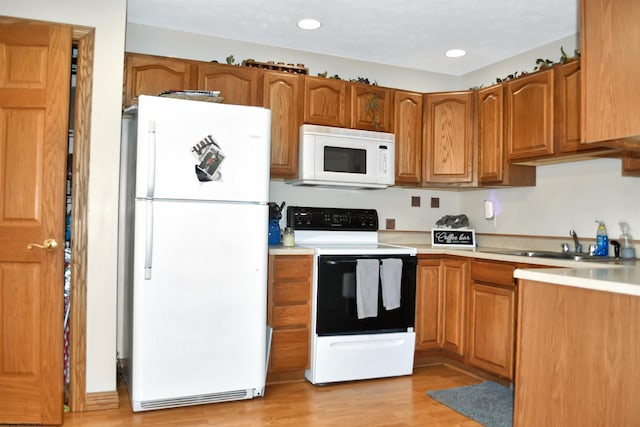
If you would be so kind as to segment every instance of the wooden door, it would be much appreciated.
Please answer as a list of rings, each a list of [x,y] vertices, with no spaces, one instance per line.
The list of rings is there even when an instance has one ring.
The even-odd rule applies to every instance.
[[[131,53],[127,53],[125,57],[124,84],[124,92],[123,107],[137,104],[139,95],[149,95],[156,96],[167,90],[184,90],[195,89],[195,62],[181,59]]]
[[[465,321],[466,291],[468,276],[468,264],[466,260],[444,260],[442,272],[443,312],[443,332],[442,346],[446,349],[463,356],[465,345]]]
[[[588,144],[581,144],[580,108],[581,104],[580,97],[581,82],[580,73],[580,61],[576,60],[571,62],[554,67],[554,123],[554,137],[557,149],[561,153],[572,153],[585,148],[589,148]]]
[[[469,362],[475,366],[509,379],[513,378],[513,368],[515,309],[515,291],[513,287],[492,286],[478,282],[473,281],[470,287],[469,304]]]
[[[272,71],[265,71],[263,79],[263,106],[270,109],[272,117],[271,128],[271,166],[270,170],[272,178],[297,178],[298,168],[299,129],[302,124],[302,87],[303,77],[299,75]]]
[[[507,147],[507,160],[520,160],[540,157],[554,154],[553,133],[553,99],[554,89],[553,70],[549,69],[510,81],[505,86],[505,106],[506,128],[505,140]]]
[[[425,127],[423,157],[424,172],[423,179],[425,184],[435,183],[448,184],[463,184],[470,185],[474,184],[474,169],[475,151],[473,106],[473,91],[426,94],[424,117]]]
[[[422,350],[439,347],[442,339],[441,335],[441,311],[442,307],[441,298],[441,261],[438,259],[420,259],[417,266],[416,313],[415,325],[416,339],[416,350]]]
[[[260,70],[255,68],[234,66],[214,63],[199,63],[197,67],[197,88],[202,90],[221,91],[220,95],[224,100],[224,104],[233,104],[255,106],[260,105],[258,92],[259,86],[259,76]]]
[[[581,90],[581,141],[588,143],[621,138],[632,138],[637,144],[640,139],[640,86],[637,79],[640,71],[640,56],[637,51],[640,44],[640,3],[636,0],[581,0],[579,7],[581,17],[580,36],[582,77]]]
[[[395,184],[400,185],[404,184],[419,185],[421,181],[422,135],[422,120],[423,98],[421,94],[413,92],[401,91],[397,90],[394,96],[394,132],[396,137],[395,150]]]
[[[65,170],[67,142],[72,31],[69,26],[32,24],[0,24],[0,142],[0,282],[0,423],[61,424],[63,413],[63,298]],[[55,239],[59,246],[49,249],[27,248],[31,243],[42,244],[45,239]]]
[[[304,122],[310,124],[343,127],[348,127],[350,123],[349,117],[350,111],[350,99],[348,95],[348,82],[340,80],[306,76],[305,78],[304,101]]]
[[[480,183],[498,183],[503,181],[504,175],[504,147],[503,124],[503,89],[502,85],[495,85],[490,87],[482,89],[477,92],[478,130],[478,178]]]
[[[393,103],[393,91],[392,89],[360,83],[353,83],[350,85],[351,103],[351,111],[350,116],[351,120],[350,127],[356,129],[386,132],[393,132],[393,117],[392,113]]]

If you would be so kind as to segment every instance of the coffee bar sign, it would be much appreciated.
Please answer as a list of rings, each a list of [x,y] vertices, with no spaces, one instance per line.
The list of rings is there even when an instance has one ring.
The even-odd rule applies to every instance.
[[[452,247],[471,248],[475,248],[476,243],[475,238],[475,230],[471,229],[431,229],[431,242],[433,247]]]

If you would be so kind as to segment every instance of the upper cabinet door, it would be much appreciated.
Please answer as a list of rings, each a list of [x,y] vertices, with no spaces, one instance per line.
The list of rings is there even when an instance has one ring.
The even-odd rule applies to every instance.
[[[397,90],[394,95],[394,122],[395,144],[395,169],[396,177],[395,181],[396,185],[408,184],[411,185],[419,185],[421,181],[422,135],[422,123],[423,95],[418,93]]]
[[[393,132],[393,117],[392,113],[393,103],[393,89],[385,88],[359,83],[353,83],[350,85],[351,103],[351,128],[357,129],[388,132]]]
[[[350,123],[350,113],[349,82],[340,80],[306,76],[305,78],[304,99],[304,123],[311,124],[344,127],[349,127]]]
[[[155,96],[166,90],[182,90],[195,89],[195,63],[187,60],[140,54],[127,53],[125,57],[124,90],[123,107],[137,104],[138,95],[150,95]]]
[[[475,152],[473,106],[473,92],[469,91],[429,94],[425,95],[425,109],[424,114],[425,130],[423,156],[424,174],[423,179],[424,183],[462,184],[469,185],[475,184],[474,171]]]
[[[588,143],[614,139],[631,138],[640,142],[640,85],[637,78],[640,73],[640,24],[640,2],[636,0],[581,0],[580,5],[581,21],[582,109],[581,125],[582,129],[581,140]]]
[[[504,148],[503,115],[504,98],[502,85],[496,85],[477,91],[478,143],[478,171],[480,183],[489,183],[502,182],[504,175]]]
[[[576,60],[571,62],[554,67],[555,88],[554,109],[554,136],[556,143],[556,147],[560,153],[568,153],[575,152],[584,148],[590,148],[585,144],[581,144],[580,131],[580,90],[581,80],[580,61]]]
[[[302,123],[302,89],[303,77],[299,75],[268,71],[263,74],[263,106],[270,109],[272,113],[271,132],[271,177],[291,178],[297,176],[298,170],[298,151],[299,129]]]
[[[255,68],[243,67],[214,63],[199,63],[197,67],[197,87],[202,90],[221,91],[220,96],[224,98],[224,103],[229,104],[256,106],[260,105],[258,93],[260,70]]]
[[[536,73],[507,82],[505,86],[506,128],[507,159],[512,160],[533,158],[546,155],[554,154],[553,135],[553,99],[554,91],[553,68],[548,70]]]

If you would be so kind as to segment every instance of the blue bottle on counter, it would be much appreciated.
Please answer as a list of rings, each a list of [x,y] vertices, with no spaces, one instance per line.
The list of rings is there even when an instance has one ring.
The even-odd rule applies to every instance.
[[[279,224],[279,219],[269,219],[268,238],[268,245],[279,245],[281,238],[281,230]]]
[[[607,231],[604,222],[605,221],[597,220],[598,225],[596,237],[596,245],[595,256],[608,256],[608,248],[609,244]]]

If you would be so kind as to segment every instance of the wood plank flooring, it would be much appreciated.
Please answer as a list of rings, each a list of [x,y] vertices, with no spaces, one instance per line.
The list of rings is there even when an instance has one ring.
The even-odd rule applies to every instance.
[[[475,427],[481,426],[425,395],[428,390],[447,388],[477,383],[481,380],[444,365],[415,368],[413,376],[361,381],[315,386],[307,382],[301,382],[267,385],[264,397],[251,400],[220,403],[137,413],[132,413],[125,386],[119,387],[120,409],[65,414],[64,426],[82,426],[86,427],[109,426],[274,426],[421,426],[439,427],[452,426]]]

